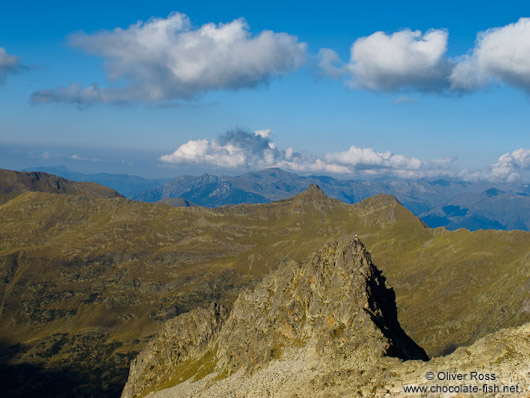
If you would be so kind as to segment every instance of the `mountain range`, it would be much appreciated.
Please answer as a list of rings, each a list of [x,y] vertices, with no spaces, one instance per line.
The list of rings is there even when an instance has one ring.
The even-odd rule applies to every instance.
[[[268,203],[275,200],[285,199],[304,191],[310,184],[318,184],[327,196],[350,204],[358,202],[380,193],[389,194],[396,197],[402,204],[431,227],[445,227],[450,230],[465,228],[470,230],[487,229],[509,230],[513,229],[530,230],[530,185],[521,183],[466,182],[461,180],[427,179],[414,180],[391,178],[383,178],[367,180],[341,180],[326,176],[302,176],[279,169],[269,169],[236,176],[218,176],[205,174],[201,176],[180,176],[170,180],[150,180],[135,176],[107,174],[86,174],[71,172],[63,166],[36,169],[79,181],[93,181],[112,188],[129,198],[139,201],[152,202],[163,201],[171,206],[194,205],[213,207],[246,203]]]
[[[312,185],[298,195],[266,204],[245,204],[213,208],[197,207],[179,207],[128,200],[111,190],[109,197],[94,195],[92,190],[63,193],[50,190],[63,180],[47,174],[47,185],[28,189],[25,185],[4,183],[4,191],[11,194],[0,206],[0,370],[3,384],[11,396],[67,397],[71,396],[114,397],[119,395],[129,376],[129,363],[177,316],[218,303],[219,321],[225,310],[230,312],[243,291],[254,291],[266,276],[275,271],[291,269],[291,261],[305,265],[325,244],[357,235],[371,255],[371,259],[394,289],[400,328],[431,357],[449,354],[459,347],[471,345],[503,328],[521,326],[530,320],[530,233],[523,231],[466,230],[450,231],[444,228],[430,229],[392,196],[383,193],[351,205],[328,197],[318,186]],[[15,173],[18,179],[31,180],[31,173]]]

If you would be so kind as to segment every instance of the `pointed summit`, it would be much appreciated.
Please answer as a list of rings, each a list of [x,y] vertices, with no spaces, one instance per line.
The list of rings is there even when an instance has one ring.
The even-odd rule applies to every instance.
[[[319,186],[318,184],[310,184],[306,189],[304,192],[308,192],[321,193],[319,194],[325,195],[322,190]]]
[[[311,184],[303,191],[299,194],[295,196],[294,197],[294,198],[299,199],[309,199],[313,200],[316,199],[320,200],[325,199],[329,199],[328,197],[317,184]]]
[[[318,371],[325,381],[339,375],[351,374],[352,369],[377,369],[385,357],[396,357],[403,360],[414,359],[428,360],[426,353],[404,331],[398,322],[394,291],[389,287],[381,271],[375,267],[368,252],[359,239],[329,242],[303,263],[291,261],[265,277],[253,290],[242,291],[230,312],[219,306],[212,306],[209,311],[198,310],[176,317],[132,364],[129,379],[121,398],[138,398],[163,388],[167,380],[172,380],[175,387],[172,397],[225,397],[238,390],[238,396],[293,396],[284,392],[287,387],[297,392],[306,387]],[[285,377],[278,384],[274,371],[278,366],[287,369],[295,367],[308,378]],[[193,376],[195,381],[208,376],[209,383],[198,384],[192,394],[180,384]],[[198,377],[192,372],[202,372]],[[351,376],[354,384],[358,378]],[[282,376],[286,370],[279,370]]]

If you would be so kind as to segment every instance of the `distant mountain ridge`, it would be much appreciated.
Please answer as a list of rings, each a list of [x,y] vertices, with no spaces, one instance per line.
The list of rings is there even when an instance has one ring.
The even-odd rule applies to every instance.
[[[485,229],[501,229],[508,230],[515,229],[530,230],[530,195],[523,192],[511,193],[495,188],[491,188],[480,193],[468,192],[459,195],[451,199],[443,206],[439,206],[424,214],[421,218],[432,228],[442,226],[452,230],[457,229],[463,226],[470,230]]]
[[[444,227],[450,230],[465,228],[471,230],[488,229],[513,230],[511,229],[530,230],[530,185],[512,183],[468,182],[457,180],[440,179],[430,180],[426,179],[412,180],[393,178],[383,178],[368,180],[342,180],[327,176],[302,176],[276,168],[247,173],[237,176],[220,176],[205,174],[198,176],[185,175],[169,180],[160,179],[152,180],[132,175],[99,173],[95,174],[87,174],[71,171],[63,166],[33,168],[77,181],[92,181],[110,187],[130,199],[146,202],[157,202],[168,199],[179,199],[167,202],[173,206],[188,206],[185,201],[204,207],[215,207],[245,203],[268,203],[272,201],[289,198],[303,191],[311,184],[318,184],[326,195],[350,204],[355,203],[381,193],[392,195],[430,227]]]
[[[84,182],[94,182],[106,186],[115,190],[127,198],[131,198],[139,192],[151,189],[165,183],[168,179],[148,179],[134,175],[124,174],[96,173],[87,174],[70,170],[64,166],[34,167],[22,171],[39,171],[52,174],[75,181]]]
[[[327,176],[301,176],[276,168],[256,172],[252,172],[237,176],[217,176],[206,174],[197,177],[191,176],[180,176],[157,187],[132,196],[135,200],[153,202],[168,198],[182,198],[206,207],[214,207],[244,203],[268,203],[275,200],[286,199],[301,192],[312,184],[318,184],[326,195],[350,204],[358,202],[380,193],[393,195],[406,207],[431,227],[443,226],[451,230],[466,228],[470,230],[485,229],[513,229],[530,230],[530,188],[524,185],[500,183],[493,186],[488,182],[468,182],[439,179],[433,180],[411,180],[388,178],[369,180],[340,180]]]

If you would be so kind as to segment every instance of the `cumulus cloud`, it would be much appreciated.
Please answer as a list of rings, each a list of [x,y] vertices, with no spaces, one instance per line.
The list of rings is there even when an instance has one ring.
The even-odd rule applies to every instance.
[[[494,28],[481,32],[477,36],[476,46],[471,53],[461,58],[459,63],[455,67],[450,77],[452,89],[469,90],[480,88],[488,84],[493,80],[501,81],[530,92],[530,18],[522,18],[517,22],[502,27]]]
[[[331,153],[326,154],[326,159],[329,161],[351,166],[357,169],[376,168],[382,167],[391,168],[403,168],[418,169],[423,164],[418,158],[409,158],[402,155],[394,155],[389,151],[382,153],[377,152],[371,148],[360,148],[352,145],[347,151]]]
[[[21,71],[27,67],[22,65],[19,58],[13,55],[7,53],[4,47],[0,47],[0,85],[4,85],[8,74],[15,74]]]
[[[452,165],[455,159],[451,158],[437,159],[427,162],[414,157],[410,157],[399,154],[394,154],[390,151],[382,152],[377,152],[371,148],[360,148],[356,146],[351,146],[347,151],[327,153],[325,159],[327,162],[347,167],[353,172],[360,174],[376,176],[381,175],[388,175],[406,178],[419,178],[437,176],[451,176],[455,174]]]
[[[230,131],[222,135],[218,139],[210,141],[204,139],[188,141],[177,148],[173,153],[161,156],[160,160],[165,163],[180,165],[188,164],[206,166],[224,169],[251,169],[255,170],[273,167],[278,167],[292,171],[305,172],[319,172],[347,174],[352,171],[347,167],[326,162],[316,157],[305,155],[295,151],[292,147],[284,151],[277,148],[270,134],[270,129],[266,130],[259,130],[252,133],[241,130]]]
[[[253,133],[254,134],[241,130],[234,130],[225,133],[216,140],[209,141],[204,139],[196,140],[191,140],[184,144],[178,147],[176,151],[171,154],[163,156],[159,159],[163,162],[177,164],[194,164],[205,165],[228,169],[235,168],[262,168],[271,167],[277,163],[282,158],[282,154],[271,140],[270,135],[270,130],[259,130]]]
[[[346,69],[351,75],[349,86],[371,90],[396,91],[400,89],[414,89],[422,91],[438,91],[447,87],[447,77],[451,70],[451,64],[445,56],[447,45],[448,34],[446,30],[431,30],[425,33],[406,29],[392,34],[377,32],[369,36],[356,39],[351,48],[351,57]]]
[[[111,31],[101,31],[93,34],[79,33],[71,35],[70,44],[89,53],[103,57],[109,79],[113,81],[121,79],[128,83],[124,88],[101,88],[95,84],[85,88],[77,84],[56,89],[39,91],[33,95],[33,102],[64,102],[83,103],[144,101],[154,103],[179,99],[187,100],[210,90],[251,88],[268,81],[274,76],[286,74],[300,67],[305,62],[306,44],[299,42],[295,36],[266,30],[252,36],[244,19],[237,19],[229,23],[221,24],[209,23],[197,28],[193,27],[185,14],[174,13],[165,18],[153,18],[145,22],[139,22],[125,29],[117,28]]]
[[[461,177],[467,180],[481,180],[509,182],[513,182],[526,179],[524,178],[530,174],[530,149],[521,148],[510,153],[506,153],[500,156],[498,160],[485,169],[473,172],[464,169],[460,174]]]
[[[371,148],[361,148],[354,145],[344,151],[330,152],[321,157],[297,151],[292,147],[282,150],[275,143],[270,129],[258,130],[253,133],[241,130],[229,131],[210,141],[205,139],[191,140],[179,146],[173,153],[161,156],[160,159],[163,163],[175,165],[191,165],[230,170],[258,170],[273,167],[301,173],[319,173],[339,175],[352,177],[356,176],[375,177],[387,176],[411,179],[426,178],[460,178],[471,181],[482,180],[495,182],[504,181],[508,182],[523,181],[530,176],[530,149],[523,148],[501,155],[498,160],[482,170],[474,171],[455,169],[455,156],[431,160],[423,160],[415,157],[392,153],[391,151],[379,152]]]
[[[292,147],[281,151],[273,141],[269,130],[261,130],[251,133],[240,130],[236,130],[225,133],[215,140],[191,140],[178,147],[176,151],[170,154],[161,156],[160,160],[165,163],[179,165],[198,165],[226,169],[260,169],[275,167],[297,172],[307,172],[352,175],[356,174],[369,176],[388,175],[409,178],[418,178],[430,176],[453,175],[452,165],[453,159],[441,159],[429,162],[425,162],[416,158],[387,152],[380,153],[370,148],[359,148],[352,145],[347,151],[330,153],[321,158],[313,155],[297,152]]]
[[[407,29],[392,33],[376,32],[368,36],[359,38],[352,43],[350,61],[345,65],[333,50],[323,48],[319,53],[319,67],[323,73],[333,78],[344,76],[348,78],[346,83],[350,88],[392,92],[408,90],[436,93],[464,92],[478,90],[494,82],[506,83],[530,93],[530,18],[522,18],[517,22],[501,27],[494,28],[478,33],[475,46],[468,54],[451,59],[446,54],[448,43],[448,31],[443,29],[432,29],[424,33]]]
[[[51,89],[41,90],[32,94],[31,99],[31,103],[49,103],[58,102],[75,104],[81,108],[93,103],[107,102],[120,103],[126,102],[124,95],[124,91],[117,89],[106,88],[101,90],[97,84],[93,84],[84,88],[79,84],[75,83],[67,87],[62,87],[55,89]]]

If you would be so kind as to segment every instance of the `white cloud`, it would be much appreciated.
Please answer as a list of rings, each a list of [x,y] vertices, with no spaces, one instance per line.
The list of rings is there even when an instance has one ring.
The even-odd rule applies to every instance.
[[[352,45],[350,62],[346,68],[351,74],[350,86],[372,90],[395,91],[401,89],[416,89],[422,91],[439,91],[447,86],[447,77],[450,72],[450,63],[444,56],[447,49],[447,40],[448,34],[446,30],[431,30],[425,33],[406,29],[389,35],[383,32],[376,32],[369,36],[357,39]]]
[[[254,134],[263,138],[268,138],[270,137],[271,129],[265,129],[261,130],[258,130],[253,133],[256,133]]]
[[[494,28],[481,32],[477,36],[476,45],[471,54],[463,57],[454,69],[450,77],[453,89],[470,90],[480,88],[490,83],[493,78],[530,92],[530,18],[522,18],[517,22],[502,27]]]
[[[270,129],[268,130],[258,130],[253,134],[240,130],[230,131],[222,135],[216,140],[209,141],[204,139],[196,140],[191,140],[177,148],[172,154],[164,155],[159,159],[163,162],[175,164],[192,164],[207,165],[226,169],[241,168],[262,168],[271,167],[282,158],[282,153],[277,149],[275,144],[270,140]]]
[[[55,89],[40,90],[32,95],[31,99],[33,103],[42,103],[63,102],[76,104],[81,108],[89,104],[103,102],[110,102],[119,103],[126,102],[123,95],[123,92],[118,89],[100,89],[97,84],[92,84],[85,88],[84,88],[79,84],[75,83],[67,87],[62,87]]]
[[[46,151],[44,152],[43,152],[41,156],[43,158],[41,159],[49,160],[51,158],[51,154],[47,151]]]
[[[344,75],[346,72],[344,68],[344,64],[341,60],[337,53],[333,50],[328,48],[323,48],[319,50],[317,57],[319,61],[318,64],[319,69],[323,72],[323,74],[336,79]]]
[[[486,169],[473,172],[464,169],[460,174],[461,177],[467,180],[479,180],[498,181],[513,182],[526,179],[524,177],[530,177],[530,149],[521,148],[510,153],[506,153],[500,156],[498,160],[487,168]]]
[[[281,151],[272,140],[271,133],[268,129],[252,133],[240,130],[230,131],[211,141],[205,139],[191,140],[181,145],[172,153],[159,157],[162,162],[175,165],[190,165],[231,170],[257,170],[274,167],[301,173],[319,173],[341,175],[351,177],[359,176],[374,177],[388,176],[411,179],[426,178],[461,178],[465,180],[483,180],[495,182],[502,181],[513,182],[530,178],[530,149],[523,148],[501,155],[497,161],[484,169],[472,172],[468,170],[455,170],[456,157],[452,157],[430,160],[424,160],[401,154],[395,154],[389,151],[379,152],[371,148],[362,148],[352,145],[347,151],[330,152],[321,158],[315,155],[295,151],[291,146]]]
[[[20,59],[14,55],[8,54],[4,47],[0,47],[0,85],[4,84],[8,74],[15,74],[21,71],[26,68],[20,63]]]
[[[360,148],[356,146],[351,146],[347,151],[337,152],[333,152],[326,154],[325,159],[328,163],[344,166],[349,168],[351,173],[355,173],[369,175],[373,176],[384,175],[396,176],[406,178],[418,178],[436,176],[451,176],[455,174],[452,168],[453,158],[437,159],[427,162],[414,157],[410,157],[399,154],[394,154],[390,151],[382,152],[377,152],[371,148]]]
[[[297,159],[289,161],[287,160],[283,160],[270,167],[277,167],[288,170],[292,171],[305,173],[310,172],[320,173],[339,174],[352,174],[352,170],[348,167],[331,163],[326,162],[318,158],[314,159]]]
[[[433,29],[424,33],[407,29],[392,33],[376,32],[368,36],[359,38],[352,43],[350,62],[345,65],[334,51],[329,49],[321,49],[319,53],[319,67],[323,73],[333,78],[349,76],[347,84],[350,88],[392,92],[407,90],[438,93],[461,92],[478,90],[494,82],[506,83],[530,93],[530,18],[522,18],[517,22],[501,27],[494,28],[478,33],[475,47],[467,54],[453,59],[446,56],[448,41],[448,31],[443,29]]]
[[[111,31],[101,31],[93,34],[77,33],[70,37],[70,44],[91,54],[103,56],[109,80],[124,79],[128,84],[123,88],[100,88],[95,84],[86,88],[76,85],[50,90],[39,91],[33,95],[33,102],[68,102],[79,103],[145,101],[154,103],[179,99],[190,99],[202,93],[213,90],[251,88],[268,81],[271,77],[288,73],[298,68],[305,62],[306,44],[300,43],[295,36],[266,30],[252,36],[244,19],[238,19],[226,24],[209,23],[197,28],[192,26],[188,17],[180,13],[174,13],[165,18],[153,18],[145,22],[139,22],[125,29],[117,28]]]
[[[90,158],[79,156],[78,154],[74,154],[70,156],[70,159],[75,160],[83,161],[98,162],[102,162],[103,160],[99,158]]]
[[[313,155],[300,153],[290,147],[285,150],[278,149],[276,144],[271,141],[270,130],[258,130],[253,134],[239,130],[226,133],[215,140],[191,140],[180,146],[171,154],[161,156],[160,160],[164,163],[182,165],[190,164],[225,169],[262,169],[272,167],[276,167],[297,172],[323,173],[349,175],[368,175],[379,176],[388,175],[409,178],[419,178],[429,176],[453,175],[452,165],[453,159],[441,159],[429,162],[424,162],[416,158],[402,155],[395,155],[390,152],[379,153],[370,148],[359,148],[355,146],[351,146],[348,151],[343,152],[327,153],[323,159]]]

